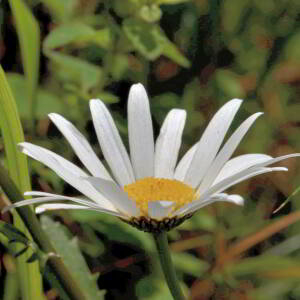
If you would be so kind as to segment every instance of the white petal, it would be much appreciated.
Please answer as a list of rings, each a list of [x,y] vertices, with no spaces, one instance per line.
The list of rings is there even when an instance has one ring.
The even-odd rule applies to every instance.
[[[199,188],[203,191],[207,189],[213,182],[217,176],[219,172],[224,165],[232,155],[244,136],[255,121],[263,113],[257,113],[252,115],[243,122],[238,128],[231,136],[217,155],[213,162],[209,168],[201,183]]]
[[[227,200],[228,198],[228,201],[233,203],[237,205],[243,206],[244,204],[244,198],[241,196],[237,194],[231,194],[233,195],[228,195]]]
[[[218,175],[214,181],[213,184],[215,184],[226,178],[235,174],[241,171],[257,165],[257,164],[268,161],[273,158],[271,156],[263,154],[244,154],[246,155],[241,155],[233,158],[226,162],[226,163],[220,171]]]
[[[119,213],[107,210],[105,210],[99,207],[100,208],[85,207],[87,206],[68,204],[56,203],[53,203],[49,204],[43,204],[36,207],[35,210],[36,214],[44,213],[45,211],[56,210],[75,210],[75,209],[95,211],[102,213],[106,213],[111,215],[123,218],[127,218],[126,217]]]
[[[111,169],[112,172],[118,183],[123,186],[131,183],[135,180],[131,164],[128,155],[115,124],[108,110],[104,104],[99,100],[94,99],[90,101],[90,108],[96,133],[104,156]]]
[[[202,194],[200,190],[197,191],[200,195],[200,199],[206,199],[216,193],[217,193],[221,192],[234,185],[240,182],[248,179],[255,176],[274,171],[288,171],[288,169],[283,167],[265,168],[259,168],[253,167],[235,174],[229,177],[228,177],[216,184],[211,187],[203,193]]]
[[[290,154],[274,158],[271,159],[267,161],[263,162],[260,163],[255,166],[256,167],[264,167],[275,163],[289,158],[295,157],[299,157],[300,155],[300,153],[292,153],[294,154]]]
[[[174,204],[174,202],[170,201],[149,201],[148,204],[148,214],[150,218],[156,219],[158,220],[168,216],[168,215],[171,211]]]
[[[40,214],[45,212],[46,211],[52,210],[56,210],[69,209],[67,210],[74,209],[80,209],[87,210],[87,208],[86,206],[78,205],[68,204],[54,203],[52,204],[44,204],[37,207],[35,209],[36,214]]]
[[[139,210],[135,202],[130,199],[129,198],[127,194],[127,193],[120,189],[120,187],[115,183],[114,182],[105,180],[101,178],[93,177],[89,177],[87,178],[83,178],[87,181],[106,197],[106,198],[110,200],[116,208],[125,214],[129,216],[138,216],[139,214]]]
[[[181,159],[176,168],[175,171],[174,177],[176,180],[183,181],[190,166],[190,164],[195,154],[197,149],[198,143],[196,143],[189,149]]]
[[[173,179],[174,175],[174,170],[176,165],[178,154],[181,144],[182,133],[184,128],[186,117],[186,113],[184,110],[176,109],[172,109],[168,114],[164,121],[157,139],[155,147],[155,177],[160,178],[166,178]]]
[[[76,166],[62,157],[44,148],[28,143],[20,143],[19,146],[22,152],[39,161],[54,171],[60,177],[79,191],[100,205],[113,210],[114,208],[112,204],[94,189],[91,185],[86,182],[82,180],[82,177],[89,177],[86,173]]]
[[[142,84],[136,84],[131,87],[129,94],[128,107],[128,130],[130,150],[130,156],[136,179],[147,177],[154,177],[154,142],[152,122],[148,97],[145,89]]]
[[[239,195],[235,194],[231,195],[223,194],[218,194],[204,201],[200,200],[195,201],[189,205],[182,207],[183,208],[181,211],[179,210],[175,212],[176,216],[180,215],[193,213],[198,210],[206,206],[216,202],[228,202],[233,203],[237,205],[244,205],[244,199]]]
[[[44,197],[51,197],[56,200],[64,200],[71,201],[95,208],[99,208],[108,209],[106,206],[87,200],[75,197],[71,197],[55,194],[45,192],[37,191],[29,191],[24,193],[24,196],[36,196],[41,198],[28,199],[21,202],[29,201],[36,201],[37,199],[41,199]],[[109,208],[109,210],[116,211],[115,207],[111,208]],[[16,203],[17,204],[20,202]]]
[[[58,114],[54,113],[50,113],[49,117],[69,142],[73,149],[76,154],[82,162],[91,173],[92,175],[97,177],[101,177],[108,180],[113,180],[101,162],[84,136],[77,130],[73,124],[68,121]]]
[[[5,207],[2,211],[2,213],[11,210],[15,208],[29,205],[55,201],[60,200],[66,200],[63,196],[59,197],[59,195],[57,196],[39,197],[37,198],[24,200],[18,201],[18,202],[11,205]],[[98,206],[94,203],[90,201],[87,201],[75,198],[76,200],[77,201],[72,200],[73,202],[82,204],[83,205],[87,207],[89,206],[92,207],[97,208]]]
[[[203,178],[215,157],[232,122],[234,117],[242,102],[242,100],[237,99],[233,99],[222,106],[209,123],[200,140],[195,154],[190,164],[189,168],[185,177],[184,182],[192,186],[193,187],[197,187]]]
[[[46,165],[50,168],[52,169],[52,167],[50,167],[45,163],[57,165],[57,167],[66,170],[71,173],[75,176],[88,176],[84,171],[69,161],[65,159],[59,155],[49,150],[39,146],[30,143],[24,142],[23,143],[19,143],[18,145],[21,151],[25,154],[41,162]]]

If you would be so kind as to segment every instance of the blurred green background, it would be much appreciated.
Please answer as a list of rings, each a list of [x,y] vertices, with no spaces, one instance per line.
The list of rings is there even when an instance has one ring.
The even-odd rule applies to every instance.
[[[245,99],[231,130],[235,129],[248,115],[263,110],[265,115],[257,121],[235,153],[265,153],[276,156],[300,151],[300,0],[70,0],[10,0],[0,2],[0,59],[15,97],[27,140],[52,150],[79,165],[79,161],[70,147],[47,117],[50,112],[60,113],[75,124],[88,138],[98,155],[102,157],[92,124],[88,106],[88,99],[100,97],[109,107],[127,146],[126,102],[129,89],[132,83],[142,82],[148,90],[156,135],[168,110],[175,107],[186,109],[188,114],[181,151],[181,155],[198,139],[211,117],[222,104],[233,98]],[[169,233],[170,245],[175,265],[182,284],[193,300],[224,299],[242,300],[255,299],[261,300],[300,299],[300,224],[299,220],[300,196],[296,193],[291,196],[289,203],[277,212],[273,213],[296,189],[300,182],[299,164],[295,158],[280,163],[289,168],[289,172],[261,176],[240,184],[231,189],[231,193],[239,193],[245,197],[246,203],[243,208],[221,203],[204,208],[192,218]],[[58,212],[41,217],[42,224],[82,288],[86,293],[86,299],[119,299],[166,300],[171,299],[158,263],[152,237],[129,226],[113,217],[91,212],[74,211],[70,212]],[[11,300],[22,298],[16,273],[15,259],[7,250],[6,242],[0,238],[0,299]],[[76,195],[76,191],[65,183],[53,172],[36,161],[29,160],[33,190]],[[44,285],[45,299],[60,299],[58,294],[45,280]],[[10,221],[9,214],[4,214],[1,219]],[[2,161],[5,157],[1,141]]]

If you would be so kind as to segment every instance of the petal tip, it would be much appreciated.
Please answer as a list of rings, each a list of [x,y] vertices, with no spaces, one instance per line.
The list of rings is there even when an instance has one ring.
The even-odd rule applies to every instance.
[[[39,206],[35,208],[35,213],[38,214],[44,213],[46,210],[45,208],[41,207],[39,207]]]

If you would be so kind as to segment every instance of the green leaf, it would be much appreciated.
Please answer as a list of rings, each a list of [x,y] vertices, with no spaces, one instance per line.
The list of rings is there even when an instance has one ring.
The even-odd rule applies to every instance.
[[[230,98],[237,97],[244,98],[245,96],[245,92],[242,87],[234,73],[231,72],[226,70],[218,70],[216,74],[216,82],[218,86],[222,91],[224,94]]]
[[[7,79],[11,88],[17,104],[20,115],[22,118],[27,119],[31,117],[27,108],[27,94],[23,92],[27,89],[25,78],[21,74],[13,73],[7,73]],[[50,92],[40,88],[37,91],[37,98],[36,117],[40,119],[41,118],[45,118],[48,114],[52,112],[61,113],[63,110],[63,103],[55,95]]]
[[[61,79],[67,82],[73,82],[79,85],[83,93],[87,93],[91,88],[101,85],[101,79],[103,79],[103,72],[101,68],[87,62],[78,58],[58,53],[52,51],[47,53],[48,57],[57,65],[58,69],[56,70]]]
[[[0,124],[3,137],[8,168],[11,177],[22,193],[31,189],[26,156],[20,153],[17,148],[17,144],[24,141],[24,135],[18,113],[17,107],[3,70],[0,65]],[[25,254],[17,259],[18,265],[18,272],[20,280],[20,284],[22,291],[23,299],[29,300],[36,299],[42,299],[42,283],[38,265],[37,263],[28,265],[26,262],[29,254]],[[14,223],[16,227],[30,237],[25,226],[18,215],[15,212],[14,217]],[[16,246],[16,250],[20,250],[20,248]]]
[[[126,19],[123,23],[123,28],[124,32],[135,48],[143,55],[148,59],[153,60],[159,57],[162,53],[163,49],[163,45],[165,42],[166,38],[162,35],[158,26],[133,19]]]
[[[296,31],[289,39],[286,44],[284,48],[284,54],[287,59],[288,57],[288,59],[296,62],[299,61],[300,57],[299,51],[300,43],[300,31]]]
[[[97,94],[95,98],[99,98],[100,99],[104,102],[108,104],[118,103],[120,101],[119,97],[118,97],[113,94],[107,92],[103,92],[98,94]]]
[[[126,71],[129,69],[129,65],[128,56],[123,54],[113,54],[115,55],[111,55],[111,57],[110,72],[114,80],[118,81],[122,79],[125,75]]]
[[[8,164],[8,168],[11,176],[14,181],[17,185],[23,192],[31,189],[30,184],[30,180],[28,174],[28,168],[26,156],[20,153],[17,148],[17,144],[24,141],[24,137],[22,128],[18,113],[18,111],[13,95],[9,86],[2,67],[0,67],[0,123],[5,145],[5,150]]]
[[[16,26],[21,49],[22,60],[25,76],[26,74],[29,110],[33,119],[35,110],[36,91],[38,83],[39,71],[40,42],[40,33],[39,26],[33,15],[25,3],[21,0],[9,0],[10,5],[16,22]]]
[[[67,44],[75,42],[83,38],[84,37],[92,35],[95,33],[94,29],[89,26],[79,22],[70,22],[72,23],[67,23],[56,27],[51,31],[45,39],[43,45],[45,51],[50,50],[67,45]]]
[[[132,43],[136,50],[137,50],[149,60],[154,60],[163,54],[171,59],[180,65],[184,67],[189,67],[190,65],[189,61],[182,55],[174,44],[170,41],[168,39],[165,34],[157,24],[151,24],[134,19],[126,19],[123,23],[123,29],[127,37]]]
[[[292,200],[294,196],[298,194],[300,191],[300,186],[296,188],[293,192],[279,207],[274,210],[273,214],[277,213],[280,210],[291,200]]]
[[[139,281],[136,287],[136,294],[139,300],[173,300],[173,298],[166,284],[163,279],[159,275],[158,278],[155,276],[149,276],[144,278]]]
[[[0,232],[6,236],[9,240],[10,242],[13,241],[17,241],[24,244],[24,245],[28,245],[30,242],[24,233],[14,226],[10,224],[0,220]]]
[[[175,62],[179,65],[186,68],[189,68],[191,65],[190,61],[183,55],[180,52],[177,47],[173,43],[168,40],[167,40],[164,45],[162,53],[163,54]]]
[[[64,1],[58,0],[41,0],[41,1],[49,10],[54,19],[55,19],[60,22],[65,22],[69,20],[74,13],[79,1],[77,0],[62,0]]]
[[[99,290],[97,284],[98,274],[91,274],[89,269],[79,248],[78,241],[75,237],[70,239],[70,234],[66,227],[57,222],[52,221],[52,219],[46,216],[42,216],[41,219],[42,226],[46,233],[48,237],[51,241],[57,253],[62,259],[67,267],[71,272],[73,274],[74,278],[84,294],[86,300],[104,299],[104,290]]]
[[[45,52],[61,47],[65,46],[72,43],[82,43],[84,44],[89,43],[93,43],[103,48],[108,49],[112,44],[112,34],[110,28],[105,28],[96,30],[90,26],[80,22],[70,22],[56,27],[50,32],[44,41],[43,45]]]
[[[187,253],[179,253],[173,252],[172,255],[172,259],[176,269],[178,269],[182,272],[197,277],[197,278],[201,276],[209,269],[210,265],[206,262]]]

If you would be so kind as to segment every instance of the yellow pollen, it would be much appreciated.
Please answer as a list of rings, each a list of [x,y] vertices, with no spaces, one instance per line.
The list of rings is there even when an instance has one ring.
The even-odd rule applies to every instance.
[[[148,216],[148,201],[174,201],[173,211],[192,201],[195,200],[196,190],[180,181],[160,178],[147,177],[137,181],[134,183],[124,186],[124,190],[132,200],[135,200],[138,207],[139,207],[141,216]]]

